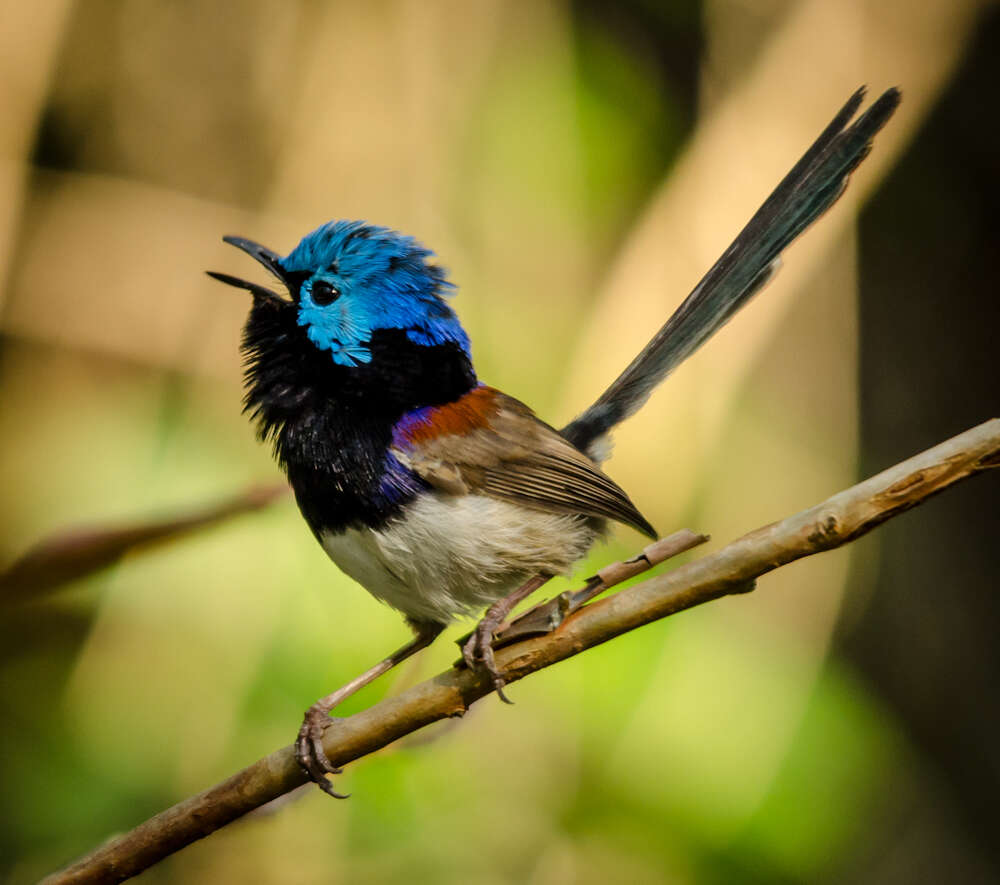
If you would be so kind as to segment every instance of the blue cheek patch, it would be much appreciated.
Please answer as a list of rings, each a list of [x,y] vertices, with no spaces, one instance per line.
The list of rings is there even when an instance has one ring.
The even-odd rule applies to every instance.
[[[355,322],[343,305],[339,301],[325,307],[319,307],[303,298],[297,317],[298,325],[305,327],[309,338],[317,348],[330,351],[334,362],[340,365],[351,367],[370,362],[372,357],[369,346],[372,329]]]
[[[300,326],[305,327],[309,338],[317,348],[330,351],[335,364],[351,367],[367,363],[372,359],[370,348],[372,334],[379,329],[405,329],[408,340],[420,346],[432,346],[453,342],[469,353],[469,339],[453,312],[438,302],[426,303],[424,299],[382,290],[363,295],[345,294],[330,305],[321,307],[314,304],[305,292],[302,296],[297,321]]]
[[[309,338],[321,349],[326,349],[330,351],[333,360],[336,364],[351,367],[370,362],[372,357],[370,350],[362,344],[343,344],[333,339],[319,340],[311,328],[308,332]]]

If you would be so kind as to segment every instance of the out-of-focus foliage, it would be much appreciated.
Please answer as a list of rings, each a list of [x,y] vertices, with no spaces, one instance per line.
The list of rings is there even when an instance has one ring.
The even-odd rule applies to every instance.
[[[610,381],[602,360],[621,366],[633,355],[600,313],[618,255],[675,276],[618,323],[647,338],[854,85],[872,75],[858,36],[820,3],[413,3],[342,4],[269,0],[225,4],[44,0],[5,30],[10,118],[4,136],[3,290],[0,294],[0,567],[63,525],[141,520],[279,478],[241,413],[238,337],[247,301],[204,278],[203,268],[253,272],[219,237],[241,233],[286,252],[304,232],[332,217],[357,217],[407,230],[435,249],[461,288],[455,304],[471,334],[479,373],[558,424]],[[354,797],[338,803],[308,789],[189,848],[145,875],[150,882],[784,882],[836,880],[884,831],[882,792],[900,770],[917,770],[904,728],[846,663],[826,657],[850,563],[847,551],[781,570],[755,592],[647,628],[512,688],[514,710],[486,700],[467,717],[356,764],[337,783]],[[5,611],[0,629],[0,855],[5,883],[27,882],[291,739],[306,705],[398,645],[407,634],[401,620],[334,569],[288,501],[119,563],[49,599]],[[854,243],[847,201],[829,217],[822,264],[791,251],[800,266],[720,335],[622,434],[610,469],[664,533],[684,523],[722,540],[815,502],[854,479],[857,415]],[[722,142],[723,165],[678,184],[714,203],[687,225],[699,255],[676,258],[673,243],[633,237],[638,218],[649,219],[696,120],[785,40],[800,40],[797,57],[835,85],[831,107],[791,107],[778,91],[768,94],[769,119],[809,117],[791,143],[749,159],[768,127]],[[452,663],[462,625],[397,676],[350,699],[344,714]],[[883,52],[918,72],[939,70],[914,27]],[[972,3],[931,3],[959,44]],[[580,572],[633,550],[639,537],[622,529]],[[833,40],[851,71],[828,76],[815,45]],[[908,95],[918,108],[944,80],[939,71]]]

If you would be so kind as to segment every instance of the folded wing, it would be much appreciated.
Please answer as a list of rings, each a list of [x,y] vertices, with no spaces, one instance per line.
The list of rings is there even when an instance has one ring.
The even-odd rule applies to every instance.
[[[406,415],[395,428],[391,453],[431,485],[450,494],[480,493],[549,512],[565,512],[620,521],[654,538],[657,533],[624,492],[594,462],[536,416],[525,404],[492,388],[479,386],[453,403],[419,409]]]

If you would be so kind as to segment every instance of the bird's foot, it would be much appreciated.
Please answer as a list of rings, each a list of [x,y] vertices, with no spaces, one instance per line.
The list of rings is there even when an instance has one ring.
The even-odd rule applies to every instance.
[[[499,625],[495,618],[486,616],[477,625],[462,648],[462,653],[465,664],[472,671],[484,671],[489,675],[498,696],[502,701],[509,704],[513,703],[505,694],[503,690],[506,683],[496,664],[493,646],[494,632]]]
[[[443,628],[443,624],[410,621],[417,634],[411,641],[332,693],[318,700],[307,710],[294,745],[295,758],[309,780],[313,781],[326,793],[335,798],[348,798],[334,790],[327,775],[341,773],[341,769],[335,766],[329,759],[323,747],[324,730],[330,725],[329,713],[345,700],[419,650],[428,646]]]
[[[513,704],[503,691],[506,682],[496,664],[494,652],[494,635],[517,605],[545,583],[552,576],[545,574],[539,574],[531,577],[515,590],[492,604],[462,647],[463,661],[471,671],[486,671],[499,698],[505,703]]]
[[[528,610],[512,621],[499,627],[494,636],[493,649],[499,649],[531,637],[544,635],[558,628],[566,619],[600,594],[628,579],[636,576],[675,556],[709,540],[709,536],[684,529],[648,545],[635,557],[606,566],[588,579],[583,587],[575,591],[567,591]]]
[[[327,756],[322,743],[325,727],[330,723],[329,708],[318,703],[311,706],[306,712],[294,746],[296,760],[308,778],[330,796],[340,799],[348,798],[349,794],[342,794],[335,791],[327,775],[336,775],[342,773],[342,769],[334,765]]]

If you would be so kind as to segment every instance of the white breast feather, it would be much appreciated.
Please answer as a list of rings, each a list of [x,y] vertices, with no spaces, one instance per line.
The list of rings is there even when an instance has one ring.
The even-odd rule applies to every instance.
[[[415,620],[446,623],[456,616],[476,614],[538,572],[565,574],[586,553],[598,534],[593,525],[575,516],[530,510],[511,503],[478,495],[457,496],[426,494],[417,499],[401,517],[380,530],[351,529],[339,534],[325,533],[320,539],[331,560],[374,595]]]

